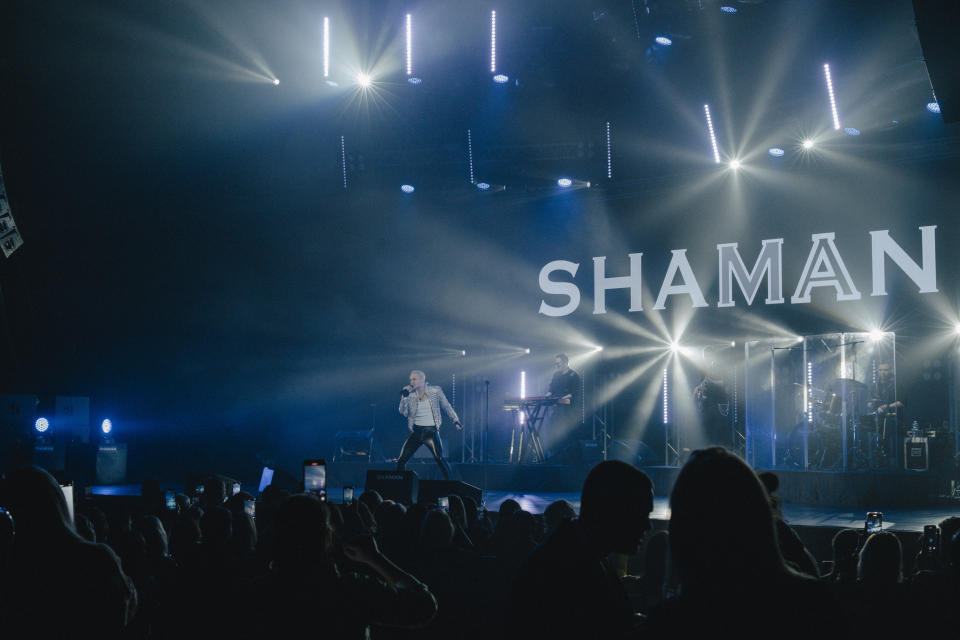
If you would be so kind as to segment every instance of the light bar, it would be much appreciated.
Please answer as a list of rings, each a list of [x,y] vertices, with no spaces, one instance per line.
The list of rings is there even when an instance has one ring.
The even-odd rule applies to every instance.
[[[663,46],[672,46],[672,39],[666,36],[660,36],[655,37],[655,42]]]
[[[669,424],[669,398],[668,375],[667,368],[663,368],[663,400],[662,398],[663,405],[663,424]]]
[[[468,153],[469,175],[470,183],[475,184],[474,168],[472,150],[472,138],[471,131],[469,128],[467,131]]]
[[[345,158],[345,140],[344,136],[341,136],[341,157],[343,177],[343,185],[344,189],[347,189],[347,172]]]
[[[409,77],[412,73],[412,15],[408,13],[406,16],[406,73]]]
[[[521,371],[520,388],[520,398],[525,400],[526,396],[526,376],[525,371]],[[520,423],[521,425],[525,423],[525,415],[523,411],[520,411],[519,415],[520,417]]]
[[[711,144],[715,163],[721,163],[717,142],[710,112],[709,105],[705,103],[704,108]]]
[[[782,157],[786,154],[783,148],[777,147],[772,147],[768,149],[768,154],[773,157]]]
[[[323,74],[324,78],[329,78],[329,18],[324,16],[323,23],[323,35],[322,39],[323,59]]]
[[[830,70],[829,64],[825,64],[823,65],[830,103],[834,126],[834,130],[839,130],[841,126],[838,114],[834,91]]]
[[[607,165],[607,178],[612,180],[612,166],[611,143],[611,131],[610,124],[609,120],[606,124],[606,143]]]
[[[936,114],[941,114],[941,107],[937,101],[932,101],[926,104],[926,109],[930,112]]]
[[[812,400],[813,390],[813,385],[812,362],[807,362],[807,383],[808,387],[807,410],[808,423],[813,423],[813,404]]]
[[[491,42],[490,65],[490,72],[495,74],[496,70],[496,10],[491,11]]]

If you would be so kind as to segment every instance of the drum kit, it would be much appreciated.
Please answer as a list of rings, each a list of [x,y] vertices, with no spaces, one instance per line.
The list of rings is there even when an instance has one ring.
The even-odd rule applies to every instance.
[[[886,426],[870,409],[879,404],[879,399],[869,396],[867,384],[850,378],[837,378],[825,389],[809,386],[805,387],[807,393],[806,411],[790,431],[784,458],[785,466],[798,469],[838,470],[843,467],[843,422],[847,417],[848,468],[877,470],[887,467],[890,454],[887,450]],[[797,406],[802,406],[803,389],[798,389],[801,399]],[[792,383],[797,387],[804,387],[801,383]]]

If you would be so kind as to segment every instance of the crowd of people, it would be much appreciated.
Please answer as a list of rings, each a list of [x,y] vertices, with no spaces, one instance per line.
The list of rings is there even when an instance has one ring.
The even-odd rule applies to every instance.
[[[653,485],[643,471],[621,462],[602,462],[591,470],[583,486],[579,516],[568,501],[556,501],[541,514],[531,514],[511,499],[489,514],[471,499],[450,495],[448,510],[422,504],[404,506],[368,490],[350,504],[335,504],[270,486],[257,498],[255,518],[243,507],[249,494],[228,495],[227,486],[211,481],[198,503],[179,494],[176,509],[168,509],[159,483],[145,481],[138,508],[101,510],[94,501],[78,499],[73,519],[57,481],[43,469],[28,466],[6,475],[0,486],[0,628],[8,638],[66,638],[94,632],[100,638],[525,638],[639,638],[692,633],[729,633],[741,636],[838,636],[865,630],[872,635],[957,629],[960,616],[960,517],[940,522],[941,544],[905,562],[899,538],[888,532],[839,531],[833,539],[833,560],[819,563],[780,515],[774,474],[757,474],[741,459],[722,448],[696,451],[679,473],[670,498],[668,527],[652,532]]]

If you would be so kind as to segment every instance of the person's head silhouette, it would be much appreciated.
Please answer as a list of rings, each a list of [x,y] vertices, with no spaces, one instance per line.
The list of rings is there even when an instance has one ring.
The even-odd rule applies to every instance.
[[[581,496],[580,522],[593,547],[602,554],[616,552],[632,555],[637,552],[646,531],[650,529],[650,516],[653,506],[653,486],[649,477],[641,471],[623,462],[610,460],[600,463],[591,470],[584,483]]]

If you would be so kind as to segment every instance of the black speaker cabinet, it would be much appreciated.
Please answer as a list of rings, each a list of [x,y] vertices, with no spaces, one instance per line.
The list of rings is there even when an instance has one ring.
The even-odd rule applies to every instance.
[[[364,490],[375,490],[385,499],[389,499],[409,506],[414,504],[418,501],[420,481],[416,473],[408,470],[403,471],[389,470],[368,470]]]
[[[444,496],[457,495],[462,498],[471,497],[478,506],[481,504],[482,493],[479,488],[461,481],[447,480],[425,480],[420,482],[419,498],[419,502],[424,503],[436,503],[437,498]]]
[[[927,437],[907,437],[904,442],[904,462],[906,470],[921,471],[927,471],[929,468],[929,443]]]
[[[110,484],[122,484],[126,482],[127,462],[127,445],[123,443],[115,444],[102,444],[97,448],[95,469],[96,483],[101,485]]]

